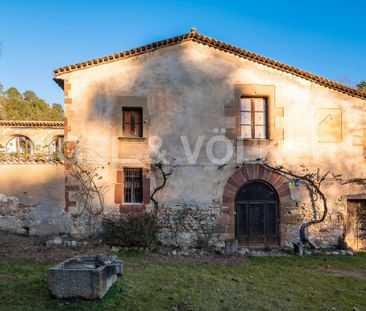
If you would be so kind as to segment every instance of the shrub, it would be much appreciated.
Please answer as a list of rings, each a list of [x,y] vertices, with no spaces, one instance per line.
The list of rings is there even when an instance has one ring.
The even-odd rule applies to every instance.
[[[159,228],[157,222],[156,213],[150,212],[148,213],[131,213],[112,218],[105,218],[102,223],[106,242],[112,245],[126,247],[131,247],[135,246],[142,247],[154,247],[157,243],[157,236]]]

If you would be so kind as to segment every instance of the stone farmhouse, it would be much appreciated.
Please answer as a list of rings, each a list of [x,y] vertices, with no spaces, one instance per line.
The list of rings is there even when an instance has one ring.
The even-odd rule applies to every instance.
[[[63,67],[54,70],[54,81],[64,90],[65,120],[64,136],[67,144],[83,146],[86,161],[103,166],[102,181],[109,188],[105,194],[105,202],[108,212],[128,212],[149,210],[154,206],[150,196],[163,180],[154,163],[158,160],[166,171],[172,171],[164,187],[157,192],[155,197],[162,217],[161,243],[167,247],[194,248],[203,241],[216,250],[224,247],[225,241],[238,240],[240,245],[256,248],[271,247],[292,247],[292,243],[299,241],[299,229],[302,223],[322,217],[322,201],[313,197],[301,180],[292,179],[264,166],[263,161],[298,171],[302,169],[331,171],[348,179],[366,177],[366,93],[316,75],[200,34],[194,28],[188,33],[118,53]],[[317,246],[336,245],[342,236],[355,250],[366,247],[361,218],[366,209],[366,193],[362,185],[333,183],[323,185],[328,201],[328,212],[325,221],[308,229],[308,238]],[[70,216],[79,204],[74,196],[75,186],[66,171],[64,212]]]

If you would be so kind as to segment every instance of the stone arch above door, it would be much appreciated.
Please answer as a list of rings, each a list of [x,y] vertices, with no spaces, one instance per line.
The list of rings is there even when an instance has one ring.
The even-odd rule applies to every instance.
[[[297,216],[290,213],[286,212],[286,207],[293,208],[295,203],[291,199],[290,193],[288,185],[288,180],[283,176],[267,168],[260,164],[248,164],[235,171],[228,179],[224,187],[222,199],[222,209],[218,224],[222,226],[222,233],[219,235],[221,240],[235,239],[235,197],[238,191],[248,182],[257,180],[266,182],[272,186],[277,193],[279,202],[279,210],[280,226],[279,233],[281,242],[286,239],[293,239],[286,231],[285,224],[297,224]]]

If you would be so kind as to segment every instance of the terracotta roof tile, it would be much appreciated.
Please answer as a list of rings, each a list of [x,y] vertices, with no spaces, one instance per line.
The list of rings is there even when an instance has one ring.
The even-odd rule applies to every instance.
[[[55,164],[55,165],[59,164],[63,164],[63,160],[60,158],[55,157],[51,155],[36,155],[32,154],[28,155],[15,155],[3,153],[0,153],[0,164],[10,165],[19,164]]]
[[[29,127],[56,128],[60,128],[60,129],[64,128],[64,122],[62,121],[41,121],[13,120],[0,120],[0,126],[6,126],[11,127],[9,126],[24,127]]]
[[[130,57],[142,54],[158,49],[178,44],[189,40],[207,45],[222,51],[233,54],[238,56],[267,66],[281,71],[286,72],[321,85],[349,95],[363,99],[366,99],[366,93],[355,89],[334,81],[330,80],[300,69],[260,55],[246,50],[209,37],[198,33],[193,27],[190,32],[174,37],[155,42],[139,47],[128,50],[79,63],[66,66],[55,69],[52,74],[56,75],[54,79],[61,87],[63,82],[61,75],[70,72],[120,60]]]

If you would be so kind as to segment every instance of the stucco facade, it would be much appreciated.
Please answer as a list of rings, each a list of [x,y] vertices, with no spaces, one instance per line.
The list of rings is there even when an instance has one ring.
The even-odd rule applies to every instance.
[[[28,138],[33,146],[33,150],[30,153],[46,154],[51,152],[52,147],[51,146],[54,141],[59,137],[64,137],[64,125],[62,121],[27,121],[5,120],[0,120],[0,153],[11,153],[12,151],[11,140],[15,137],[24,137]],[[17,153],[14,149],[13,153]]]
[[[51,146],[55,139],[62,138],[64,134],[63,122],[55,121],[26,121],[0,120],[0,230],[4,230],[19,233],[27,233],[33,235],[50,235],[70,232],[71,228],[69,218],[65,210],[65,187],[64,166],[55,158],[53,146]],[[30,144],[27,150],[21,150],[13,138],[27,138]]]
[[[162,47],[153,44],[122,53],[123,57],[111,56],[54,70],[56,81],[63,86],[65,94],[65,132],[67,141],[77,141],[88,150],[88,161],[104,165],[103,180],[109,187],[105,200],[108,209],[124,211],[151,207],[149,195],[161,181],[160,176],[150,163],[148,155],[156,149],[166,152],[168,160],[174,159],[174,170],[166,185],[156,196],[161,207],[167,210],[188,210],[193,220],[195,210],[201,211],[207,210],[210,217],[211,234],[218,242],[236,238],[236,195],[249,181],[262,181],[274,190],[278,199],[277,226],[278,246],[289,246],[299,239],[298,232],[300,224],[314,217],[314,211],[304,185],[300,184],[294,189],[289,190],[289,180],[266,170],[258,162],[258,158],[297,170],[302,165],[310,169],[330,170],[347,178],[366,177],[366,94],[348,88],[283,64],[249,54],[213,39],[208,41],[193,30],[181,40],[174,38]],[[361,186],[330,184],[324,187],[329,200],[329,213],[324,224],[311,228],[309,237],[319,246],[334,245],[344,232],[344,221],[347,217],[347,196],[362,193]],[[267,103],[267,139],[240,139],[241,101],[242,97],[265,98]],[[141,204],[126,204],[123,200],[124,168],[143,168],[143,199]],[[126,107],[138,107],[143,110],[143,137],[126,138],[122,132],[122,109]],[[181,236],[169,236],[169,225],[163,236],[173,244],[180,244],[175,239],[192,245],[199,239],[192,223]],[[72,192],[66,184],[66,201],[71,202]],[[65,207],[71,211],[74,204]]]

